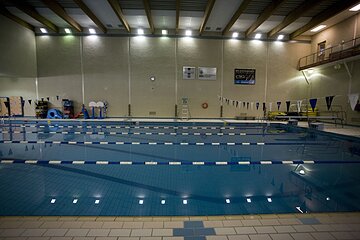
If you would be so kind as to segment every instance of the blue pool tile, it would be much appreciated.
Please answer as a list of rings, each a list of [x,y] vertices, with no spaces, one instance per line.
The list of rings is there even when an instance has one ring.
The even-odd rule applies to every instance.
[[[173,236],[194,236],[194,230],[192,229],[173,229]]]
[[[184,228],[203,228],[204,226],[202,221],[185,221],[184,224]]]
[[[216,235],[214,228],[198,228],[194,229],[194,235],[197,236],[203,236],[212,235]]]
[[[184,240],[206,240],[206,237],[204,236],[196,236],[192,237],[184,237]]]
[[[304,224],[309,225],[320,224],[320,222],[315,218],[299,218],[300,221]]]

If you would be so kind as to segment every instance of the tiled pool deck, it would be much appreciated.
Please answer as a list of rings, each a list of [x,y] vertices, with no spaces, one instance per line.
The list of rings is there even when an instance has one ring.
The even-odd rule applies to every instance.
[[[240,240],[246,239],[257,240],[274,240],[291,239],[300,240],[315,239],[319,240],[332,239],[360,239],[360,213],[322,213],[320,214],[291,214],[269,215],[247,215],[188,217],[39,217],[0,217],[0,239],[25,240],[126,240],[198,240],[209,239]]]
[[[252,215],[210,216],[160,217],[73,217],[66,217],[62,216],[56,217],[0,217],[0,240],[127,240],[202,240],[206,239],[223,240],[299,240],[352,239],[360,239],[360,212],[351,213],[329,213]],[[335,126],[326,124],[325,131],[354,136],[360,136],[360,128]],[[308,123],[299,123],[300,126],[306,127]]]

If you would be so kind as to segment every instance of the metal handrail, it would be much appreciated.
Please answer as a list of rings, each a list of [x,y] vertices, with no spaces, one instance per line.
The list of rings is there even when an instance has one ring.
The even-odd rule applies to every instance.
[[[299,70],[301,70],[301,68],[305,68],[306,66],[310,66],[315,64],[318,65],[329,62],[338,60],[347,57],[352,54],[356,47],[360,45],[360,37],[358,37],[351,40],[346,41],[339,44],[311,54],[306,56],[299,59],[298,66]]]

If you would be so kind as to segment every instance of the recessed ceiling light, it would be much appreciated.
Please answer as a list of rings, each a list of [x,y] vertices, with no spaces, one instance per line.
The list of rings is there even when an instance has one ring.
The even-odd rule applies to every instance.
[[[40,28],[40,31],[43,33],[47,33],[47,29],[45,28]]]
[[[237,32],[233,32],[232,37],[233,38],[237,38],[239,35],[239,33]]]
[[[247,202],[250,203],[252,202],[250,198],[247,198]]]
[[[71,30],[69,28],[65,28],[65,33],[70,34],[71,34]]]
[[[191,36],[192,35],[192,31],[190,30],[186,30],[185,33],[186,36]]]
[[[73,204],[76,204],[78,201],[78,199],[74,199],[73,202]]]
[[[143,35],[144,34],[144,30],[142,29],[138,29],[137,32],[139,35]]]
[[[56,199],[51,199],[51,203],[54,204],[56,201]]]
[[[278,35],[277,40],[283,40],[284,39],[284,35]]]
[[[95,201],[95,204],[99,204],[100,202],[99,198],[98,200],[97,198]]]
[[[360,4],[357,5],[349,9],[349,11],[359,11],[360,9]]]
[[[226,203],[229,204],[230,204],[230,199],[226,199]]]
[[[144,202],[144,200],[142,199],[141,200],[140,198],[139,203],[141,206]]]
[[[90,35],[91,34],[96,34],[96,33],[95,29],[91,28],[89,30]]]
[[[325,25],[320,25],[310,30],[312,32],[317,32],[325,28],[327,26]]]
[[[185,205],[189,203],[188,202],[185,198],[183,201],[184,206]]]
[[[255,39],[260,39],[262,35],[263,34],[258,33],[255,35]]]
[[[163,29],[162,31],[162,35],[167,35],[168,34],[168,30]]]
[[[268,197],[270,198],[267,198],[267,200],[270,204],[272,202],[272,198]]]
[[[165,199],[161,200],[161,204],[163,205],[167,202],[164,200]]]

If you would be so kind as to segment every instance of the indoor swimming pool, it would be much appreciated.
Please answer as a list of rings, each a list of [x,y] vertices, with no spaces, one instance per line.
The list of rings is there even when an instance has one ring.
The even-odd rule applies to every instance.
[[[1,124],[0,147],[0,215],[44,215],[151,216],[208,215],[326,212],[347,211],[359,211],[360,189],[360,142],[357,138],[338,135],[276,123],[256,123],[156,122],[60,121],[12,121]]]

